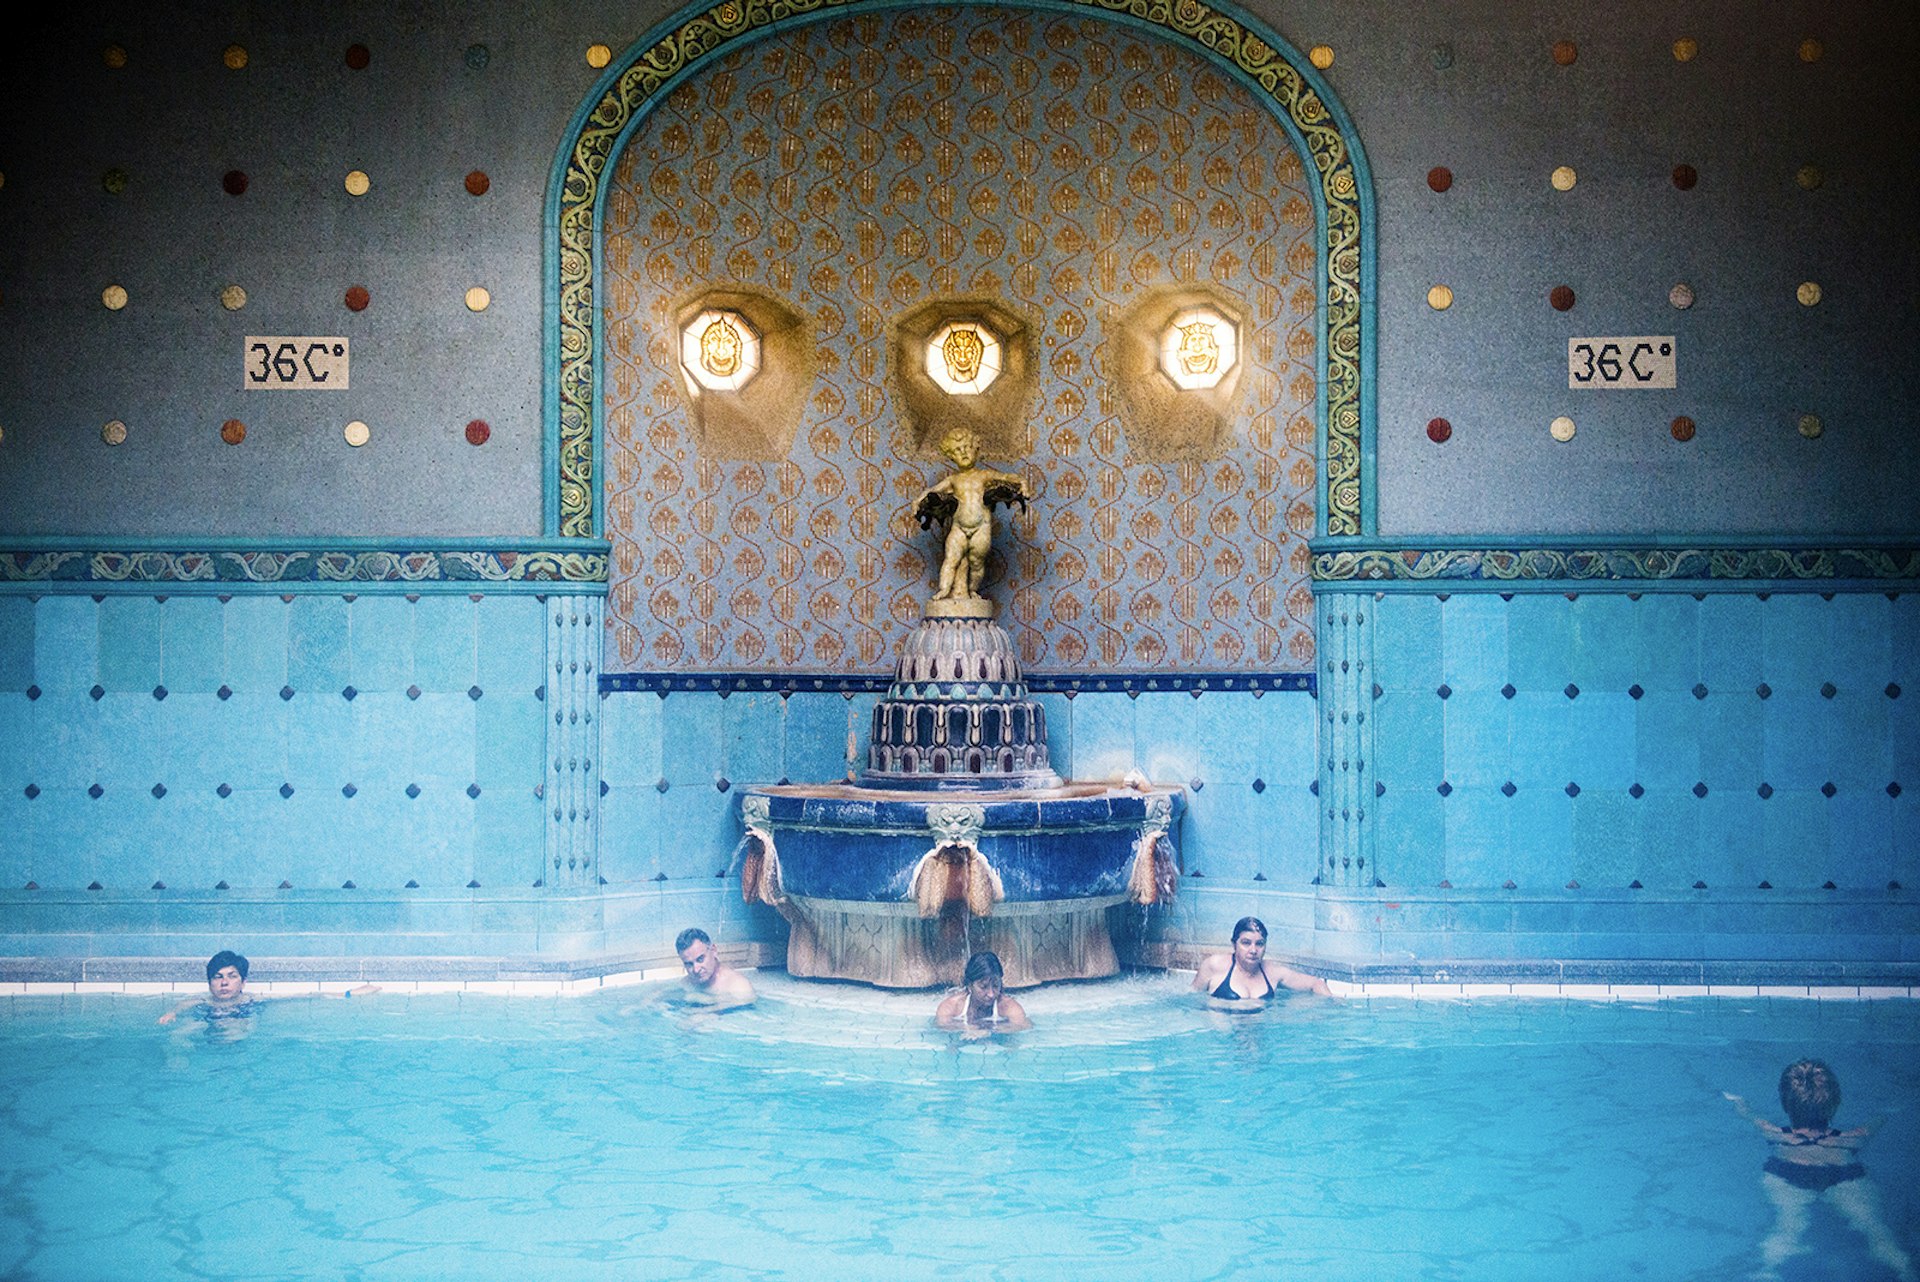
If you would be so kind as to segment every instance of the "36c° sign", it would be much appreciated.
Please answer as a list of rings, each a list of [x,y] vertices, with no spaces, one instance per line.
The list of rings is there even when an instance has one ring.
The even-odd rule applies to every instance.
[[[243,387],[247,390],[349,390],[349,340],[344,337],[247,336],[243,341]]]
[[[1568,342],[1568,385],[1570,389],[1623,388],[1669,389],[1677,387],[1677,366],[1676,343],[1673,336],[1571,338]]]

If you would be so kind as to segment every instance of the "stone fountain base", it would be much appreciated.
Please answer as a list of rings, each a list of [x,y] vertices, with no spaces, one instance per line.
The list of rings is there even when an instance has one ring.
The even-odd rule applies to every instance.
[[[920,988],[958,984],[968,955],[983,950],[996,952],[1004,965],[1006,987],[1020,988],[1063,979],[1099,978],[1118,973],[1119,965],[1107,922],[1107,908],[1128,901],[1124,894],[1089,900],[1051,901],[997,905],[992,916],[974,918],[955,913],[925,919],[914,903],[878,903],[789,896],[778,908],[791,926],[786,962],[788,973],[802,978],[851,978],[888,988]]]

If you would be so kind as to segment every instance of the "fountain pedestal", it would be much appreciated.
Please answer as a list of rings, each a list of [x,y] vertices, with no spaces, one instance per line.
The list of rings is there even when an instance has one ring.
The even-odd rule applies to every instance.
[[[1173,894],[1173,830],[1185,804],[1181,789],[1065,783],[1050,768],[1043,708],[1031,699],[1008,635],[990,619],[991,606],[975,598],[941,612],[937,601],[906,643],[886,699],[875,708],[868,767],[855,783],[748,787],[740,800],[747,852],[742,864],[742,894],[774,905],[792,925],[787,969],[798,976],[860,980],[892,988],[956,983],[969,953],[988,949],[1001,955],[1009,986],[1110,975],[1119,969],[1108,925],[1108,909],[1125,902],[1155,903]]]

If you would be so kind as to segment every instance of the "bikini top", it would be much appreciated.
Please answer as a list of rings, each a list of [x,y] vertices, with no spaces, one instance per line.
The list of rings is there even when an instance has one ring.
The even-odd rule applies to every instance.
[[[1211,996],[1225,1000],[1242,1000],[1241,995],[1233,990],[1231,983],[1235,967],[1230,964],[1220,984],[1212,991]],[[1256,999],[1261,1000],[1272,997],[1275,991],[1274,987],[1265,974],[1263,966],[1260,976],[1267,985],[1267,992]]]

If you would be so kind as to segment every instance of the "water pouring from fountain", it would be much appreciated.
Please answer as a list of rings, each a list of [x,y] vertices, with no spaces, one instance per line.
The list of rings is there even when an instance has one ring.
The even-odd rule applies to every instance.
[[[923,494],[915,510],[923,528],[947,528],[938,586],[904,645],[886,696],[874,711],[866,769],[850,782],[756,786],[742,790],[742,895],[774,906],[791,925],[786,968],[796,977],[858,980],[885,987],[914,988],[957,983],[969,952],[986,949],[1000,954],[1008,987],[1115,974],[1119,968],[1107,910],[1124,903],[1165,903],[1178,883],[1173,837],[1185,800],[1179,787],[1063,781],[1051,766],[1044,710],[1031,696],[1011,638],[995,621],[996,606],[979,592],[990,546],[992,508],[1030,499],[1024,478],[977,465],[980,444],[970,429],[958,428],[940,441],[955,469]]]

